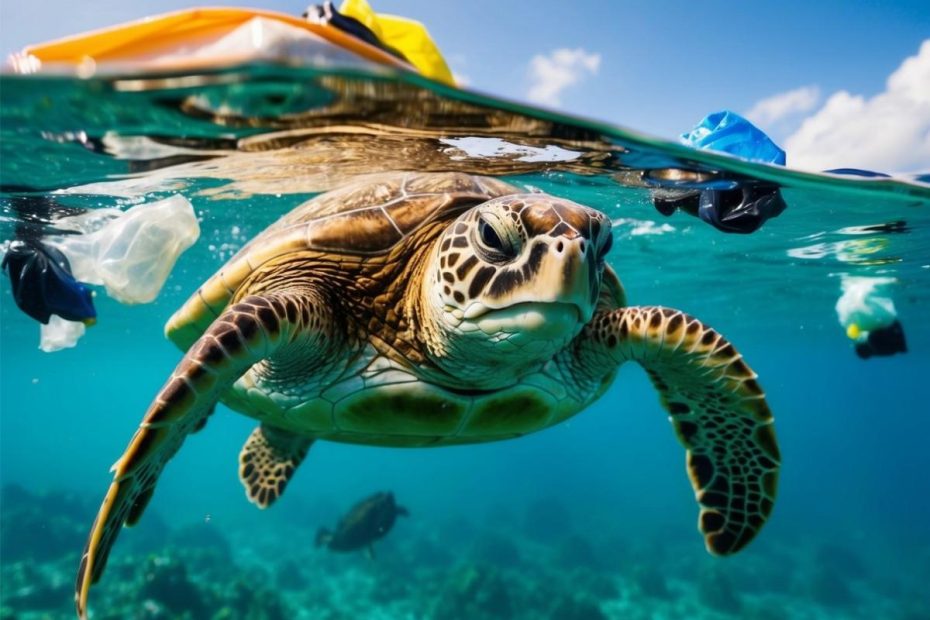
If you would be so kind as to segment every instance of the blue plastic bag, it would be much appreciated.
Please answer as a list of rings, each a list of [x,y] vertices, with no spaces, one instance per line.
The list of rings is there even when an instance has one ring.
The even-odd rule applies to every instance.
[[[8,273],[15,303],[23,312],[43,324],[48,324],[53,314],[68,321],[92,323],[96,316],[91,293],[85,285],[73,277],[69,261],[63,253],[36,240],[19,240],[12,243],[2,261],[2,268]]]
[[[682,134],[681,140],[684,144],[697,148],[724,152],[752,161],[785,165],[786,161],[785,151],[780,148],[763,132],[743,117],[729,110],[724,110],[709,114],[688,133]]]

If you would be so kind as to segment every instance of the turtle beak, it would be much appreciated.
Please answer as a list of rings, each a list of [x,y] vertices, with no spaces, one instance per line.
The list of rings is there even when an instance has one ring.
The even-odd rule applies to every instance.
[[[598,292],[598,273],[595,249],[591,241],[580,235],[565,235],[553,242],[548,258],[543,268],[543,275],[551,284],[551,299],[541,300],[571,304],[578,308],[583,322],[589,321],[593,314]]]

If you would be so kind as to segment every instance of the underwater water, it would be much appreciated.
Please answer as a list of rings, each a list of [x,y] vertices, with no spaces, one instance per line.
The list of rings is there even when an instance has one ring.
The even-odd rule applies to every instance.
[[[166,467],[144,518],[117,540],[102,581],[91,590],[92,618],[548,618],[574,620],[609,618],[930,618],[930,501],[926,379],[930,374],[930,187],[914,179],[861,179],[801,173],[686,149],[621,129],[436,86],[414,77],[259,66],[193,76],[76,79],[3,76],[0,154],[4,241],[13,238],[26,220],[52,234],[56,216],[77,210],[130,207],[179,194],[191,201],[200,221],[200,239],[181,256],[156,301],[146,305],[120,305],[97,286],[98,321],[74,347],[48,354],[38,349],[39,326],[15,307],[7,277],[0,291],[0,618],[73,618],[73,584],[84,543],[115,462],[181,354],[163,335],[164,322],[193,292],[248,240],[290,209],[361,174],[394,170],[460,171],[501,177],[528,190],[540,190],[597,208],[613,220],[614,245],[607,259],[623,281],[630,304],[678,307],[726,334],[756,372],[773,411],[783,460],[775,510],[756,540],[733,557],[711,557],[696,528],[697,508],[685,468],[685,455],[645,373],[636,364],[625,364],[609,391],[585,412],[555,427],[511,441],[431,449],[400,449],[320,442],[310,452],[280,501],[264,512],[247,502],[238,478],[237,454],[256,422],[222,406]],[[752,235],[727,234],[684,212],[661,215],[653,205],[653,192],[739,186],[754,178],[779,187],[788,208]],[[889,288],[907,337],[907,354],[859,359],[834,309],[845,277],[894,278]],[[313,546],[318,527],[333,525],[357,500],[389,490],[409,512],[375,548],[375,556],[335,553]]]

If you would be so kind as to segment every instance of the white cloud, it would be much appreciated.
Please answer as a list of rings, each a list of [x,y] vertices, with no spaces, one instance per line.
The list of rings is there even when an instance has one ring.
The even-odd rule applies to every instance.
[[[746,117],[754,123],[760,126],[770,126],[794,115],[811,111],[820,102],[820,92],[816,86],[807,86],[777,94],[759,101],[746,113]]]
[[[856,167],[888,172],[930,172],[930,39],[923,42],[917,55],[908,58],[889,77],[884,91],[870,98],[841,91],[831,95],[821,109],[802,123],[799,129],[785,141],[789,166],[817,170],[842,167]]]
[[[581,48],[572,49],[560,48],[547,55],[536,55],[530,60],[529,71],[531,84],[527,94],[528,99],[541,104],[553,106],[560,106],[560,94],[567,88],[577,83],[588,75],[593,75],[597,73],[601,60],[601,55],[597,53],[590,53]]]

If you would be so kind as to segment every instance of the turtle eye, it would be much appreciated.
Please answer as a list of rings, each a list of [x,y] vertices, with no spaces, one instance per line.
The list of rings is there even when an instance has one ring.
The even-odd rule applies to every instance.
[[[485,245],[489,249],[495,250],[503,253],[505,250],[504,243],[491,225],[483,218],[479,220],[479,233],[481,240]]]
[[[486,216],[482,215],[478,221],[478,232],[479,246],[487,256],[485,257],[492,262],[502,262],[510,260],[516,257],[517,252],[515,247],[508,235],[501,233],[494,224]]]

